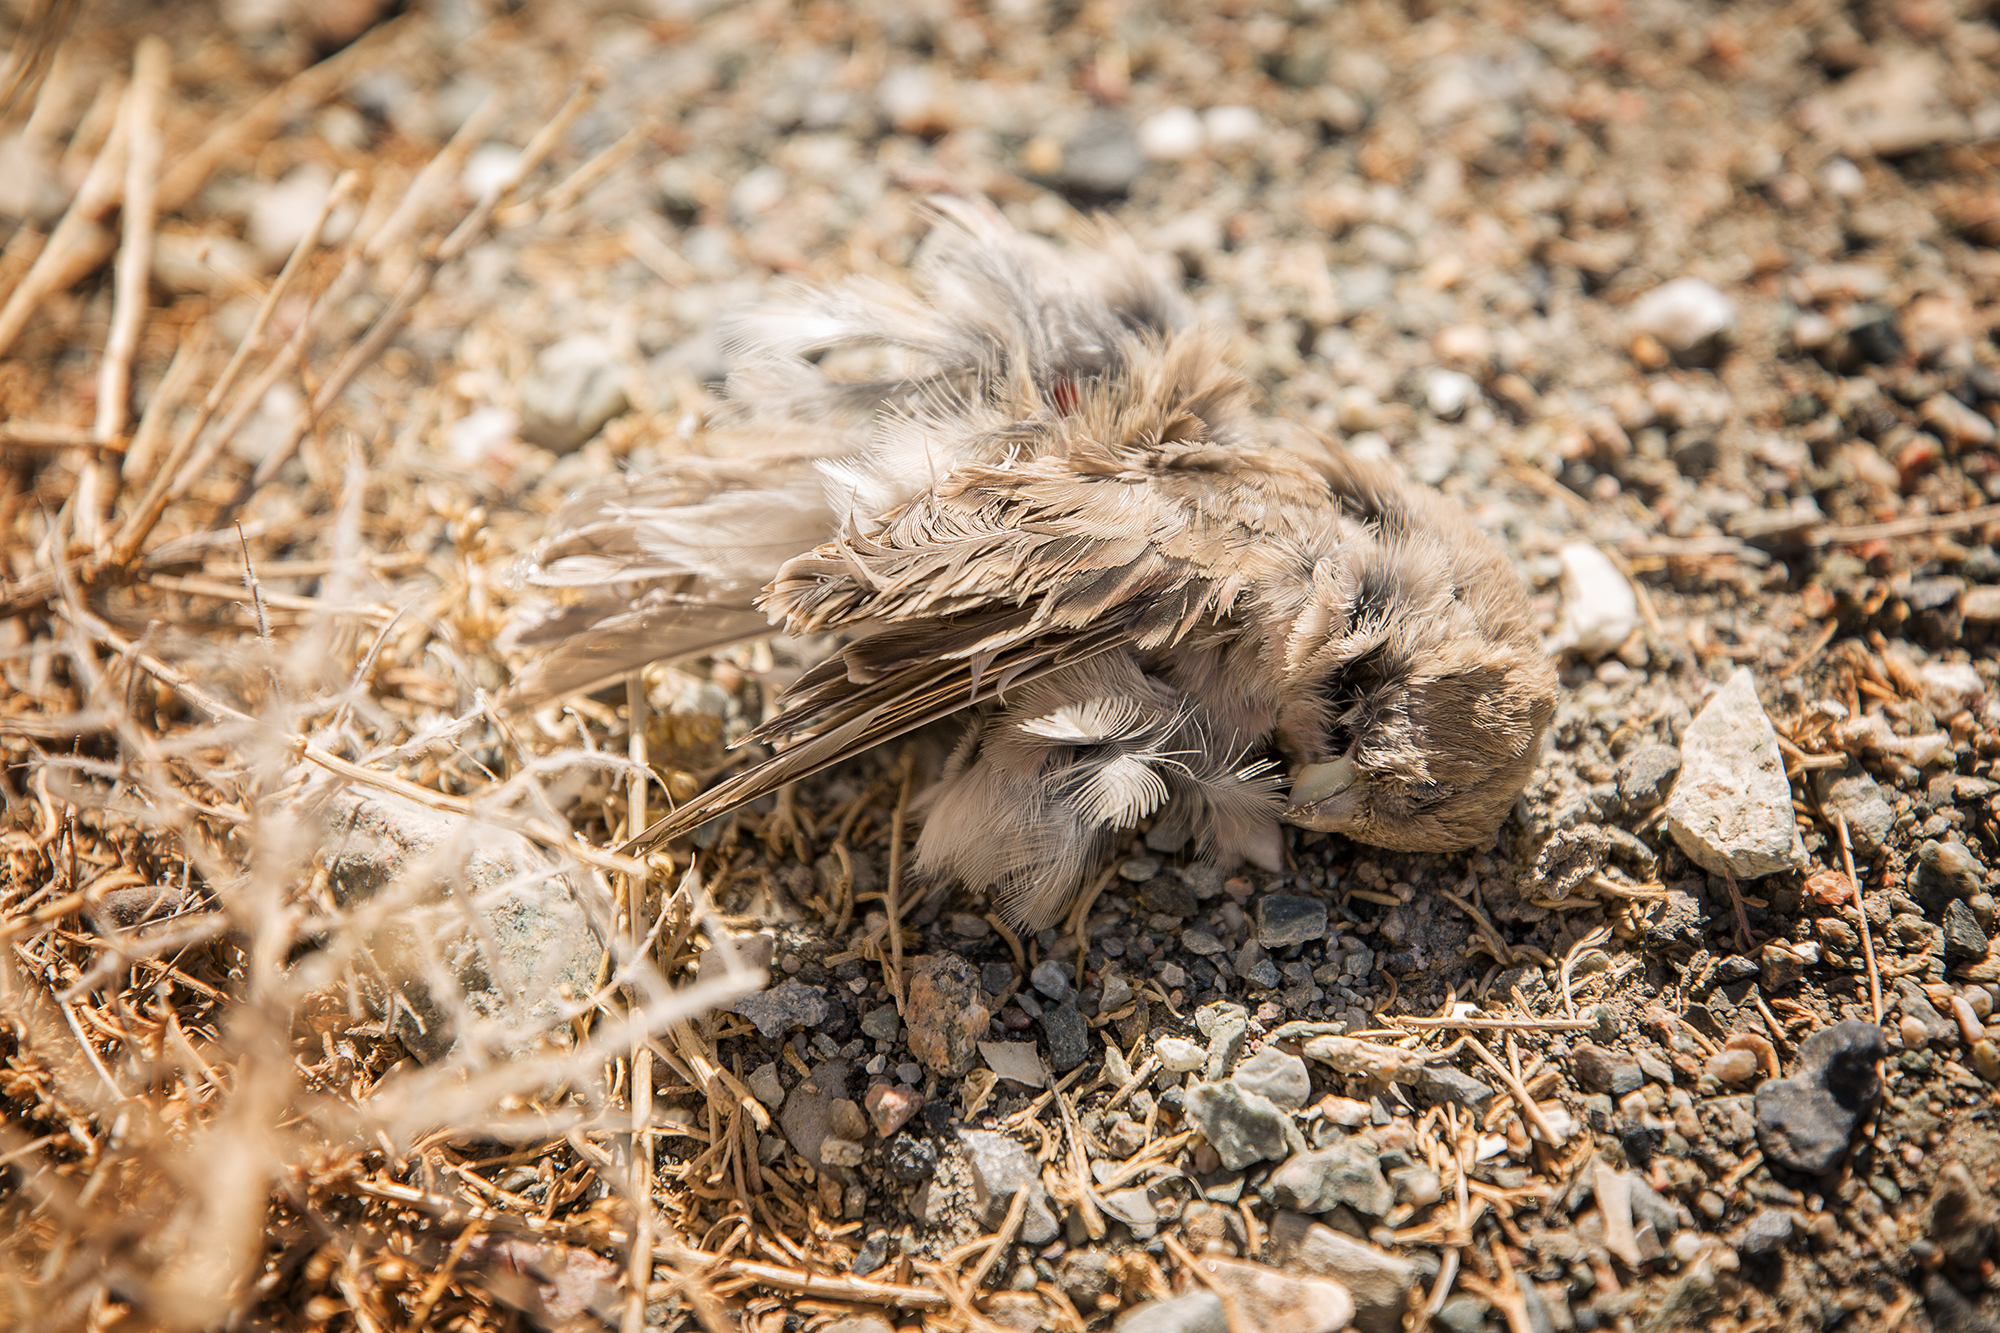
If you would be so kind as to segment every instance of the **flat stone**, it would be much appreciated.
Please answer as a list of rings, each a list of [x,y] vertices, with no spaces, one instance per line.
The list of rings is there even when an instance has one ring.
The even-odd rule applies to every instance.
[[[1480,1114],[1496,1094],[1495,1090],[1480,1080],[1449,1065],[1424,1065],[1418,1070],[1411,1088],[1434,1103],[1448,1101]]]
[[[1376,1154],[1353,1138],[1344,1138],[1327,1148],[1293,1154],[1271,1172],[1260,1192],[1272,1206],[1309,1214],[1325,1213],[1343,1204],[1369,1217],[1381,1217],[1394,1203],[1394,1192],[1382,1172]]]
[[[1416,1264],[1295,1212],[1280,1212],[1272,1221],[1267,1253],[1273,1262],[1293,1271],[1334,1278],[1349,1292],[1355,1303],[1354,1327],[1361,1333],[1400,1333],[1404,1312],[1417,1276]]]
[[[776,1108],[781,1105],[785,1097],[785,1091],[775,1062],[768,1062],[754,1069],[747,1081],[752,1092],[766,1108]]]
[[[1576,1049],[1572,1057],[1572,1065],[1580,1085],[1588,1092],[1608,1094],[1617,1097],[1637,1090],[1645,1081],[1644,1072],[1637,1062],[1617,1056],[1612,1052],[1592,1044],[1582,1044]]]
[[[1856,856],[1872,856],[1885,846],[1895,820],[1894,811],[1878,784],[1855,764],[1850,763],[1846,769],[1814,773],[1812,786],[1829,820],[1844,815]]]
[[[992,1013],[985,1005],[976,974],[968,962],[952,954],[922,955],[911,961],[904,1015],[910,1051],[928,1069],[942,1077],[957,1078],[969,1071],[978,1055],[978,1040],[985,1035]]]
[[[1311,1095],[1310,1077],[1304,1061],[1268,1044],[1240,1064],[1232,1076],[1232,1081],[1248,1092],[1264,1097],[1280,1108],[1289,1111],[1303,1108]]]
[[[1560,584],[1561,613],[1552,648],[1594,661],[1619,649],[1638,627],[1640,618],[1636,595],[1630,583],[1608,557],[1595,546],[1585,543],[1570,543],[1558,553],[1562,568]]]
[[[429,1062],[450,1054],[459,1036],[452,1016],[462,1007],[481,1019],[501,1020],[513,1029],[567,1045],[572,1028],[561,1016],[570,1000],[593,992],[603,947],[554,860],[520,835],[382,792],[315,784],[300,799],[300,806],[324,827],[325,862],[335,903],[347,907],[388,891],[407,892],[405,873],[420,876],[424,890],[385,919],[366,939],[363,1002],[384,1019],[415,1058]],[[432,987],[446,974],[459,989],[457,997],[439,996]]]
[[[826,990],[789,980],[770,988],[741,997],[728,1006],[728,1011],[750,1020],[762,1037],[775,1041],[794,1028],[816,1028],[825,1022],[830,1012]]]
[[[1948,970],[1969,966],[1984,961],[1990,946],[1989,937],[1968,902],[1962,899],[1954,899],[1946,905],[1943,915],[1943,957]]]
[[[1863,1020],[1849,1019],[1813,1034],[1800,1047],[1800,1070],[1789,1078],[1768,1080],[1756,1089],[1755,1112],[1757,1138],[1768,1162],[1809,1175],[1826,1175],[1837,1167],[1847,1151],[1855,1128],[1880,1093],[1874,1062],[1886,1055],[1887,1045],[1881,1029]]]
[[[1146,1302],[1128,1309],[1112,1325],[1114,1333],[1231,1333],[1222,1302],[1213,1292],[1205,1288],[1198,1288],[1169,1299]]]
[[[1004,1220],[1016,1193],[1024,1189],[1031,1191],[1022,1222],[1021,1238],[1031,1245],[1044,1245],[1055,1238],[1058,1230],[1056,1218],[1050,1209],[1036,1160],[1016,1141],[1004,1134],[987,1131],[965,1129],[958,1131],[972,1179],[975,1202],[985,1226],[995,1229]]]
[[[1187,1119],[1218,1154],[1225,1169],[1237,1171],[1255,1162],[1282,1158],[1291,1152],[1297,1135],[1286,1113],[1266,1098],[1246,1091],[1235,1083],[1198,1082],[1184,1094]]]
[[[1126,194],[1146,168],[1146,156],[1135,131],[1117,114],[1103,110],[1093,113],[1062,148],[1060,182],[1068,188],[1090,196],[1115,197]]]
[[[887,1083],[877,1083],[870,1087],[864,1099],[864,1104],[874,1132],[878,1137],[886,1139],[897,1133],[923,1106],[923,1097],[915,1089]]]
[[[1222,953],[1225,947],[1220,940],[1207,930],[1196,927],[1183,931],[1180,941],[1181,947],[1190,953],[1204,957],[1211,957]]]
[[[1986,585],[1967,589],[1961,600],[1961,611],[1967,623],[1986,624],[2000,623],[2000,586]]]
[[[523,439],[560,453],[575,449],[596,434],[610,420],[626,411],[630,404],[624,385],[625,371],[609,343],[592,334],[576,334],[545,349],[519,389]]]
[[[895,1005],[890,1003],[866,1011],[859,1022],[865,1036],[878,1041],[894,1041],[901,1029],[901,1019]]]
[[[1051,1000],[1059,1003],[1070,998],[1073,993],[1069,977],[1069,971],[1061,961],[1053,958],[1046,958],[1036,965],[1030,976],[1030,982],[1036,990]]]
[[[1319,898],[1296,895],[1269,894],[1259,898],[1256,907],[1256,924],[1258,941],[1265,949],[1278,949],[1324,939],[1328,928],[1328,911],[1326,903]]]
[[[1747,668],[1739,670],[1703,708],[1688,728],[1682,743],[1683,768],[1666,808],[1669,833],[1692,860],[1714,873],[1748,879],[1782,871],[1804,871],[1809,864],[1794,815],[1791,790],[1774,730],[1756,694],[1753,674]]]
[[[814,1166],[830,1165],[820,1154],[825,1139],[833,1137],[833,1102],[845,1098],[851,1067],[846,1061],[834,1060],[817,1065],[787,1096],[778,1116],[779,1125],[793,1149],[803,1160]]]
[[[1278,1333],[1336,1333],[1348,1326],[1355,1313],[1355,1301],[1341,1284],[1319,1277],[1293,1275],[1259,1263],[1204,1255],[1195,1259],[1197,1269],[1211,1286],[1227,1293],[1246,1327]]]
[[[1198,1044],[1181,1037],[1167,1036],[1155,1040],[1153,1049],[1163,1068],[1174,1073],[1186,1073],[1201,1067],[1206,1058],[1205,1049]]]
[[[1681,753],[1677,747],[1657,744],[1642,746],[1628,753],[1619,764],[1617,776],[1620,797],[1628,808],[1636,812],[1650,811],[1666,799],[1682,766]]]
[[[1088,1022],[1074,1005],[1065,1003],[1051,1006],[1043,1011],[1040,1020],[1049,1049],[1050,1068],[1057,1073],[1065,1073],[1083,1063],[1090,1051]]]

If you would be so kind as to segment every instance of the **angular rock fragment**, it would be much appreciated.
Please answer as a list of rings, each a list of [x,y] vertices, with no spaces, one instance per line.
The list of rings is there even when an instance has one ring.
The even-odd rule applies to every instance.
[[[1667,828],[1689,858],[1714,873],[1750,879],[1786,870],[1804,871],[1809,864],[1794,815],[1791,791],[1775,732],[1758,699],[1750,670],[1740,669],[1701,710],[1688,729],[1682,743],[1683,768],[1667,806]]]

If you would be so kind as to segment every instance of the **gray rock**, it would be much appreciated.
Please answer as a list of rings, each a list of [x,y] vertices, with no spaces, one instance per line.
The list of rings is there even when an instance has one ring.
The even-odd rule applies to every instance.
[[[1282,978],[1277,966],[1268,957],[1259,960],[1243,973],[1246,980],[1256,987],[1264,989],[1274,989],[1280,985]]]
[[[1310,1077],[1304,1061],[1268,1044],[1238,1066],[1231,1080],[1248,1092],[1262,1096],[1281,1109],[1295,1111],[1305,1106],[1311,1091]]]
[[[1112,197],[1125,195],[1146,168],[1146,156],[1134,130],[1118,115],[1100,109],[1063,146],[1059,181],[1070,189],[1086,195]]]
[[[1128,882],[1143,883],[1150,881],[1158,876],[1162,864],[1158,857],[1134,856],[1127,859],[1119,865],[1119,876]]]
[[[1747,879],[1787,870],[1804,871],[1809,864],[1794,816],[1791,791],[1774,730],[1757,697],[1751,671],[1742,668],[1713,697],[1691,723],[1682,741],[1683,768],[1667,806],[1668,830],[1687,855],[1708,870]]]
[[[1449,1065],[1425,1065],[1420,1068],[1412,1085],[1413,1090],[1434,1103],[1448,1101],[1480,1114],[1496,1094],[1495,1090],[1478,1079]]]
[[[1830,822],[1837,815],[1844,816],[1857,858],[1874,855],[1885,845],[1895,820],[1894,812],[1878,784],[1854,763],[1843,770],[1818,772],[1814,776],[1813,787]]]
[[[1149,1301],[1131,1308],[1119,1316],[1112,1326],[1114,1333],[1231,1333],[1221,1299],[1207,1288],[1197,1288],[1179,1296],[1164,1300]]]
[[[369,963],[362,996],[420,1061],[446,1056],[459,1038],[459,1015],[506,1025],[524,1051],[543,1039],[567,1043],[571,1029],[561,1018],[566,999],[591,993],[604,949],[554,860],[523,837],[385,793],[342,788],[323,798],[317,812],[324,825],[328,882],[336,902],[345,907],[389,892],[417,893],[370,934],[365,950]],[[458,994],[441,994],[435,987],[448,977]]]
[[[1031,974],[1030,980],[1035,989],[1051,1000],[1059,1003],[1070,998],[1072,991],[1068,970],[1060,960],[1048,957],[1036,965]]]
[[[1741,1228],[1735,1243],[1739,1252],[1754,1257],[1761,1257],[1774,1253],[1789,1243],[1794,1233],[1794,1222],[1789,1212],[1780,1208],[1760,1208],[1748,1218]]]
[[[779,1124],[796,1154],[815,1167],[833,1165],[822,1156],[823,1145],[833,1134],[833,1102],[846,1097],[851,1067],[846,1061],[832,1060],[816,1066],[811,1073],[790,1091],[778,1116]]]
[[[1618,1097],[1637,1090],[1645,1081],[1644,1072],[1636,1061],[1624,1059],[1605,1049],[1592,1044],[1584,1044],[1577,1047],[1572,1057],[1572,1065],[1579,1084],[1588,1092],[1606,1094]]]
[[[1984,960],[1990,946],[1989,937],[1968,902],[1962,899],[1954,899],[1946,905],[1943,916],[1943,958],[1948,969],[1970,966]]]
[[[863,1014],[860,1023],[863,1033],[871,1039],[881,1041],[893,1041],[901,1030],[901,1019],[894,1003],[876,1007]]]
[[[1328,908],[1323,900],[1307,896],[1271,894],[1259,899],[1256,909],[1257,940],[1267,949],[1276,949],[1323,939],[1328,932]]]
[[[1485,1327],[1490,1305],[1483,1298],[1461,1292],[1450,1297],[1438,1311],[1437,1321],[1452,1333],[1480,1333]],[[1380,1333],[1390,1333],[1386,1328]]]
[[[1737,321],[1736,302],[1699,277],[1681,276],[1654,288],[1633,304],[1629,316],[1632,328],[1652,335],[1669,350],[1682,353],[1693,351],[1716,339],[1727,336]]]
[[[1799,1071],[1789,1078],[1768,1080],[1757,1088],[1755,1099],[1756,1134],[1766,1159],[1773,1164],[1810,1175],[1824,1175],[1836,1168],[1847,1151],[1854,1129],[1881,1091],[1874,1063],[1887,1053],[1883,1032],[1873,1024],[1851,1018],[1814,1034],[1801,1045]]]
[[[1910,977],[1897,979],[1898,1006],[1905,1017],[1916,1020],[1924,1029],[1926,1041],[1934,1041],[1957,1030],[1955,1022],[1945,1017],[1934,1007],[1918,982]]]
[[[1222,953],[1224,949],[1223,943],[1208,931],[1200,928],[1190,928],[1181,935],[1180,944],[1185,950],[1198,956],[1208,957]]]
[[[1051,1006],[1042,1013],[1040,1020],[1049,1049],[1050,1068],[1057,1073],[1065,1073],[1083,1063],[1090,1051],[1088,1023],[1074,1005],[1064,1003]]]
[[[1274,1206],[1308,1214],[1325,1213],[1343,1204],[1368,1217],[1381,1217],[1394,1203],[1394,1192],[1382,1172],[1375,1153],[1353,1138],[1343,1138],[1328,1148],[1294,1154],[1272,1171],[1259,1193]]]
[[[1198,909],[1198,901],[1192,888],[1176,875],[1156,875],[1145,881],[1140,893],[1140,902],[1151,911],[1168,916],[1183,917],[1192,916]]]
[[[1955,899],[1969,899],[1980,891],[1984,870],[1982,862],[1962,843],[1928,840],[1918,848],[1918,869],[1908,880],[1910,896],[1934,919],[1941,919],[1946,904]]]
[[[1646,745],[1626,755],[1619,765],[1617,776],[1620,797],[1628,808],[1635,812],[1649,811],[1665,800],[1682,765],[1681,753],[1676,747],[1664,745]]]
[[[1764,946],[1759,954],[1760,974],[1764,991],[1773,994],[1784,991],[1802,979],[1808,967],[1807,960],[1782,943],[1772,943]]]
[[[785,1097],[785,1091],[775,1062],[768,1062],[754,1069],[747,1081],[750,1090],[766,1108],[775,1108],[781,1105]]]
[[[1247,1091],[1235,1083],[1198,1082],[1185,1093],[1185,1111],[1190,1122],[1219,1155],[1226,1169],[1236,1172],[1257,1161],[1279,1159],[1291,1152],[1298,1138],[1288,1115],[1266,1098]]]
[[[519,391],[523,438],[560,453],[573,450],[594,436],[608,421],[626,411],[630,404],[623,384],[624,373],[610,344],[591,334],[577,334],[545,349]]]
[[[826,991],[822,988],[788,980],[773,987],[738,998],[729,1007],[729,1011],[750,1020],[761,1036],[774,1041],[794,1028],[816,1028],[825,1022],[830,1012]]]
[[[986,1227],[995,1228],[1004,1220],[1017,1192],[1026,1188],[1031,1194],[1023,1216],[1021,1238],[1031,1245],[1045,1245],[1057,1235],[1057,1220],[1049,1207],[1037,1162],[1018,1142],[1003,1134],[988,1131],[961,1129],[959,1135],[971,1175],[975,1204]]]
[[[1296,1272],[1333,1278],[1347,1288],[1355,1303],[1354,1327],[1362,1333],[1399,1333],[1410,1293],[1417,1276],[1416,1264],[1294,1212],[1280,1212],[1272,1221],[1266,1258],[1276,1265]]]

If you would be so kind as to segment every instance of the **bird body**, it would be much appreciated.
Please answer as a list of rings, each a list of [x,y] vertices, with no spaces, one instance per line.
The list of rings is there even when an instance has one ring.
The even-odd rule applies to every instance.
[[[1496,830],[1535,765],[1557,686],[1516,575],[1455,505],[1329,443],[1314,451],[1276,448],[1249,407],[1249,387],[1127,240],[1109,235],[1083,260],[1013,232],[990,210],[944,203],[923,304],[892,288],[847,286],[758,313],[735,326],[729,433],[767,444],[761,463],[688,460],[577,499],[526,566],[528,582],[585,589],[584,600],[547,613],[520,637],[559,645],[517,685],[517,702],[752,633],[841,634],[846,640],[793,685],[755,739],[781,748],[667,816],[630,844],[641,850],[845,757],[957,713],[967,729],[924,801],[918,872],[993,891],[1008,917],[1035,927],[1053,922],[1119,840],[1144,821],[1170,824],[1219,861],[1280,865],[1280,819],[1400,850],[1448,850],[1476,843]],[[861,349],[888,349],[901,365],[876,377],[836,378],[828,363]]]

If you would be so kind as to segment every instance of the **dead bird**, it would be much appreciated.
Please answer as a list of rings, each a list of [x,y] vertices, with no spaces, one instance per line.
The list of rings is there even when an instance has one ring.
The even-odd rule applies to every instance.
[[[1280,820],[1397,850],[1463,849],[1494,833],[1536,765],[1558,678],[1536,635],[1525,590],[1499,550],[1451,502],[1325,440],[1293,448],[1251,411],[1249,386],[1131,241],[1107,230],[1077,254],[1015,232],[992,209],[948,200],[917,271],[926,298],[874,281],[809,292],[738,319],[726,332],[734,366],[712,452],[577,496],[524,565],[524,581],[568,597],[523,618],[510,643],[550,650],[519,677],[508,703],[526,707],[644,665],[773,631],[848,637],[781,696],[776,715],[749,737],[777,750],[661,819],[624,849],[637,853],[838,761],[943,718],[962,715],[964,735],[923,802],[916,871],[992,892],[1010,920],[1036,928],[1059,920],[1084,881],[1143,820],[1168,824],[1217,861],[1281,865]]]

